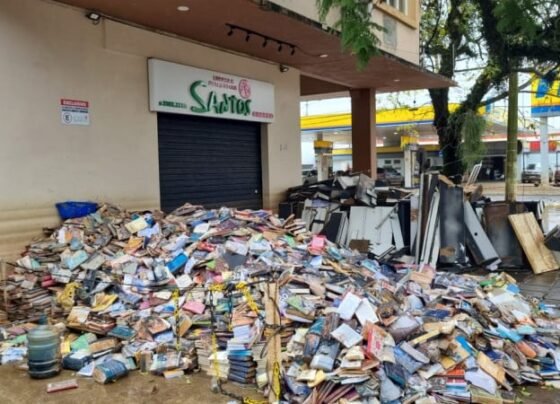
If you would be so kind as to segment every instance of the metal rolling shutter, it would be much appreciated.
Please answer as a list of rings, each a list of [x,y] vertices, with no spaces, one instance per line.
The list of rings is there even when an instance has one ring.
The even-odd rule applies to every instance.
[[[218,119],[176,114],[158,113],[159,163],[161,207],[163,211],[169,212],[187,202],[204,205],[210,208],[222,206],[257,209],[262,207],[261,143],[260,139],[261,127],[259,123]]]

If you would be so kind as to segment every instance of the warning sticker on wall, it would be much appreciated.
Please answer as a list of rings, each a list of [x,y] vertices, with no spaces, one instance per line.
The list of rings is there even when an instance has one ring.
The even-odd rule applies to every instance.
[[[61,99],[61,120],[63,124],[68,125],[78,125],[87,126],[90,124],[89,115],[89,102],[85,101],[77,100],[65,99]]]

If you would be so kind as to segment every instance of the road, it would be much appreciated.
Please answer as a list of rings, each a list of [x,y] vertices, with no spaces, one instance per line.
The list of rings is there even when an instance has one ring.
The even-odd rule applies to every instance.
[[[560,187],[550,186],[552,185],[542,185],[537,187],[532,184],[517,184],[517,201],[530,201],[541,200],[553,202],[560,202]],[[493,200],[503,200],[505,197],[505,182],[483,182],[479,184],[483,185],[483,195],[489,197]]]

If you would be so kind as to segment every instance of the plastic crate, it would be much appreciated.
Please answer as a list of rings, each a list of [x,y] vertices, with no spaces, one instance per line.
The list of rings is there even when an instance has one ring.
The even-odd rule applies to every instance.
[[[97,204],[93,202],[87,202],[65,201],[67,202],[56,203],[55,205],[61,219],[64,220],[73,218],[77,218],[86,216],[97,211]]]

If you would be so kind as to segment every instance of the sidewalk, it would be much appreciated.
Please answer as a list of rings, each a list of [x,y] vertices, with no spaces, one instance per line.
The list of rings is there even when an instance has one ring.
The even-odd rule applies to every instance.
[[[518,183],[516,187],[518,199],[531,199],[530,197],[536,197],[532,199],[537,199],[544,197],[560,198],[560,187],[551,185],[549,184],[536,186],[533,184],[524,184]],[[498,182],[479,182],[483,188],[483,195],[493,197],[500,196],[502,199],[505,195],[505,182],[500,181]]]
[[[560,305],[560,272],[559,270],[536,275],[528,271],[526,272],[511,274],[517,279],[520,289],[525,296],[529,296],[541,299],[546,303]]]

